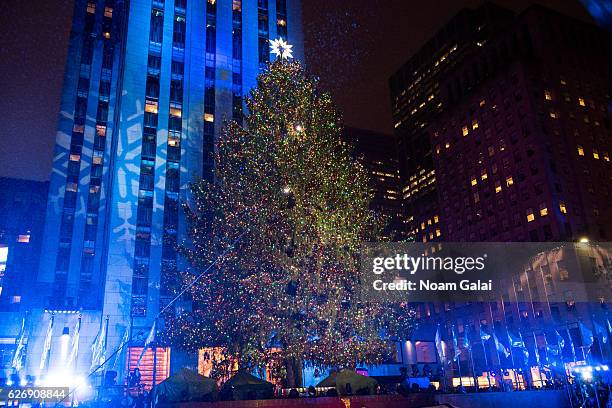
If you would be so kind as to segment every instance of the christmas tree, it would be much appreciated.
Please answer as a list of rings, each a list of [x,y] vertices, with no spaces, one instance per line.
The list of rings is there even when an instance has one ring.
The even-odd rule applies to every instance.
[[[362,165],[351,158],[349,147],[341,139],[340,117],[329,95],[319,90],[316,79],[308,76],[300,64],[279,58],[258,77],[257,86],[246,100],[247,112],[243,126],[233,121],[224,126],[216,146],[214,183],[202,180],[191,185],[191,196],[185,206],[190,242],[178,249],[192,266],[192,272],[183,274],[184,282],[188,283],[205,271],[190,291],[192,308],[167,317],[167,333],[170,341],[190,350],[206,347],[218,347],[226,357],[214,362],[217,372],[223,376],[236,361],[239,367],[255,370],[266,367],[293,386],[298,381],[303,364],[325,367],[354,367],[359,364],[381,363],[396,351],[388,338],[411,327],[413,314],[403,305],[390,306],[367,301],[361,296],[359,270],[359,250],[362,242],[376,240],[383,220],[369,210],[370,195],[367,175]]]

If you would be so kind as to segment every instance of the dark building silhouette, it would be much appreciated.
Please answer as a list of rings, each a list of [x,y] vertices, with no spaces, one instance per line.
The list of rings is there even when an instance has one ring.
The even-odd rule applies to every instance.
[[[538,386],[540,365],[550,365],[555,358],[546,346],[555,345],[555,330],[564,339],[563,362],[585,361],[590,349],[592,362],[607,363],[612,356],[598,338],[588,347],[588,332],[581,330],[581,324],[596,333],[595,323],[607,326],[610,298],[602,297],[580,302],[573,291],[563,289],[568,280],[588,281],[590,274],[600,276],[610,270],[610,246],[587,245],[584,241],[608,241],[612,234],[610,183],[612,179],[609,66],[605,33],[597,27],[536,5],[516,15],[487,3],[478,9],[461,11],[390,79],[399,157],[404,220],[409,235],[422,242],[491,241],[581,241],[534,257],[516,275],[507,277],[502,298],[490,302],[424,303],[415,304],[420,327],[407,346],[422,374],[424,360],[419,355],[419,347],[433,349],[434,333],[439,323],[443,339],[451,350],[453,325],[461,346],[468,327],[474,362],[473,366],[466,348],[461,347],[462,376],[471,381],[472,367],[486,387],[486,373],[506,367],[520,367],[519,388],[527,381]],[[498,352],[493,341],[480,341],[480,327],[509,347],[507,332],[522,336],[530,357],[524,361],[522,350],[515,348],[509,358]],[[444,373],[458,386],[458,364],[451,364]],[[516,381],[512,372],[504,379]],[[483,344],[488,356],[485,364]]]
[[[504,16],[475,27],[471,37],[448,37],[426,65],[417,65],[426,72],[441,72],[423,83],[425,77],[413,68],[427,47],[391,80],[396,112],[396,128],[400,143],[400,163],[404,162],[402,183],[407,227],[418,241],[537,241],[589,239],[608,240],[612,230],[612,219],[609,211],[610,193],[610,115],[607,109],[609,74],[604,34],[598,28],[535,5],[511,19],[503,11],[492,12],[488,4],[477,10],[460,12],[436,38],[456,29],[466,16]],[[431,89],[418,98],[411,88],[420,90]],[[407,140],[419,149],[406,149]],[[407,98],[416,98],[414,103],[401,102]]]
[[[0,243],[0,312],[21,310],[31,286],[36,279],[43,235],[43,229],[49,182],[43,182],[10,178],[0,178]]]
[[[352,145],[353,156],[361,160],[368,173],[370,180],[370,187],[372,194],[371,209],[387,217],[387,226],[385,230],[385,236],[394,239],[400,238],[402,230],[401,219],[401,202],[399,194],[399,174],[394,136],[386,134],[357,128],[344,127],[343,138]]]

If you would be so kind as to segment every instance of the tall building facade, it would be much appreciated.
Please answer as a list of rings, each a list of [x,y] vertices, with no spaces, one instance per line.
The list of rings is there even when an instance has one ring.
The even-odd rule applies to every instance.
[[[450,350],[453,346],[453,326],[461,346],[469,331],[472,356],[462,345],[459,359],[463,372],[456,363],[438,374],[457,386],[461,375],[470,386],[473,368],[481,387],[487,387],[490,371],[501,377],[499,370],[517,366],[524,372],[503,374],[504,380],[541,386],[540,370],[551,375],[551,363],[559,359],[549,352],[557,331],[567,346],[561,351],[564,363],[585,364],[588,349],[594,362],[610,362],[611,356],[600,328],[607,324],[610,299],[603,297],[576,301],[574,291],[563,289],[567,281],[588,282],[610,269],[610,247],[604,243],[601,248],[576,241],[609,241],[612,233],[611,195],[612,165],[610,160],[612,128],[610,107],[610,64],[605,35],[598,27],[534,5],[517,15],[487,4],[478,9],[461,11],[390,80],[395,126],[398,139],[405,224],[415,240],[444,246],[444,242],[574,241],[560,249],[536,256],[505,283],[503,297],[490,302],[422,303],[415,305],[420,326],[406,347],[414,358],[415,375],[423,374],[424,365],[431,365],[435,375],[440,363],[435,354],[434,337],[439,324],[441,336]],[[479,330],[497,337],[512,354],[507,357],[496,350],[494,341],[481,341]],[[524,361],[522,350],[510,347],[507,332],[522,337],[530,356]],[[597,333],[590,341],[589,332]]]
[[[492,14],[488,6],[461,12],[391,80],[401,163],[415,171],[402,172],[403,194],[408,231],[419,241],[533,241],[574,240],[584,237],[593,240],[608,240],[612,231],[610,212],[601,209],[609,206],[611,177],[610,152],[609,72],[604,34],[596,27],[534,5],[518,16],[508,19],[508,11],[497,10]],[[456,32],[465,16],[491,16],[502,16],[491,23],[473,25],[468,38]],[[440,37],[446,39],[438,52],[434,52],[430,46]],[[420,150],[406,147],[411,141],[420,146]],[[423,52],[430,57],[423,65]]]
[[[394,239],[400,239],[402,230],[402,223],[401,202],[399,194],[399,172],[394,140],[393,136],[378,132],[350,127],[345,127],[343,133],[343,139],[351,145],[353,156],[362,162],[369,177],[372,198],[370,207],[374,211],[387,217],[386,227],[384,232],[387,238]]]
[[[508,10],[487,3],[476,9],[464,9],[455,16],[389,79],[392,110],[397,147],[401,181],[401,192],[404,217],[403,221],[406,238],[422,241],[423,237],[441,238],[439,230],[440,207],[438,201],[437,180],[429,134],[429,128],[441,113],[446,111],[450,102],[442,84],[446,76],[453,72],[461,61],[468,59],[479,52],[480,47],[492,34],[511,23],[513,16]]]
[[[115,349],[129,326],[135,339],[147,333],[160,309],[170,300],[169,282],[177,274],[177,256],[173,245],[182,239],[185,228],[179,209],[189,183],[199,177],[212,178],[214,141],[225,119],[239,119],[243,108],[243,98],[256,83],[256,76],[270,60],[269,40],[281,37],[294,45],[296,59],[302,59],[301,5],[297,0],[76,0],[68,54],[45,226],[45,236],[37,283],[37,295],[32,306],[50,312],[41,314],[44,328],[51,314],[75,310],[88,312],[89,337],[82,335],[82,350],[87,350],[98,330],[105,325],[107,350]],[[37,356],[36,350],[28,354],[28,363],[34,375]],[[90,363],[91,356],[83,352],[82,368]],[[33,332],[33,344],[46,334]]]

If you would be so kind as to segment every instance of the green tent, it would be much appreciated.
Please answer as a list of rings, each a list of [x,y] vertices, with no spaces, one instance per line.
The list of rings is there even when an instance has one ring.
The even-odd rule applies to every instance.
[[[378,383],[375,379],[359,374],[357,372],[349,370],[342,370],[342,371],[332,373],[318,384],[317,387],[335,387],[339,395],[344,395],[348,394],[346,385],[350,383],[351,394],[375,394]]]
[[[335,388],[336,386],[336,380],[337,372],[331,372],[328,376],[316,385],[317,388],[321,387],[322,388],[328,388],[332,387]]]
[[[195,401],[199,401],[212,400],[216,398],[217,390],[217,385],[215,380],[203,376],[194,371],[182,367],[182,369],[166,379],[156,386],[156,394],[161,401],[166,402]]]
[[[271,383],[258,378],[243,370],[239,371],[227,381],[224,384],[221,390],[221,394],[224,399],[236,400],[257,399],[267,399],[273,397],[274,385]]]

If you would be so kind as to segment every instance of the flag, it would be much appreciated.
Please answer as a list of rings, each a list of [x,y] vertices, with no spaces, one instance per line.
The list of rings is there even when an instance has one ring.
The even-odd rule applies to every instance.
[[[23,368],[23,360],[25,348],[25,316],[22,321],[21,329],[16,344],[16,348],[12,360],[11,366],[18,372]]]
[[[74,367],[76,364],[78,353],[80,334],[81,322],[81,318],[79,318],[75,326],[74,333],[72,339],[71,346],[71,350],[67,362],[67,367]]]
[[[126,327],[124,334],[124,335],[118,348],[120,349],[116,354],[111,369],[112,370],[116,368],[121,355],[123,355],[123,351],[125,346],[128,342],[130,337],[130,328]]]
[[[455,330],[455,326],[453,324],[452,329],[452,336],[454,351],[453,361],[456,362],[461,353],[461,352],[458,345],[458,341]]]
[[[552,353],[554,355],[561,355],[561,353],[564,347],[565,343],[565,342],[563,338],[556,329],[554,332],[555,338],[554,342],[550,345],[547,340],[547,345],[546,347],[548,352]]]
[[[469,351],[471,351],[471,344],[469,336],[469,326],[465,325],[464,328],[463,346]]]
[[[41,358],[40,367],[41,373],[45,369],[47,365],[51,347],[52,334],[54,321],[54,317],[52,314],[50,319],[44,343]]]
[[[579,322],[579,327],[582,338],[583,346],[586,347],[591,347],[594,341],[593,332],[589,329],[581,322]]]
[[[571,352],[574,360],[576,360],[576,356],[575,349],[572,337],[568,327],[566,327],[566,333],[568,338],[568,342],[567,346],[570,347]]]
[[[508,339],[511,347],[522,348],[526,347],[523,341],[522,338],[518,338],[508,331]]]
[[[522,336],[522,334],[519,330],[519,335],[520,341],[522,345],[522,350],[524,355],[525,363],[527,363],[529,358],[529,353],[525,343]]]
[[[606,321],[607,322],[607,326],[608,332],[612,332],[612,326],[608,318]]]
[[[540,365],[540,359],[539,350],[537,342],[537,338],[534,330],[533,334],[534,344],[534,351],[536,359],[537,364]]]
[[[438,325],[435,336],[435,346],[441,363],[445,363],[445,358],[440,332],[440,326],[438,323]]]
[[[94,371],[95,370],[104,363],[105,359],[106,349],[106,325],[104,321],[101,324],[100,330],[97,335],[91,347],[92,353],[92,361],[90,371]]]
[[[493,331],[493,338],[495,345],[497,351],[504,354],[507,359],[511,354],[509,350],[501,343],[496,335],[495,331]]]
[[[136,366],[138,368],[144,355],[148,347],[155,339],[156,324],[156,320],[155,320],[152,327],[150,332],[145,341],[143,349],[139,357]],[[436,336],[438,336],[438,333],[436,333]]]
[[[605,328],[597,323],[596,321],[593,321],[593,325],[596,336],[605,344],[608,340],[608,335]]]
[[[491,335],[485,332],[482,327],[482,324],[480,324],[480,337],[482,341],[488,341],[491,337]]]

